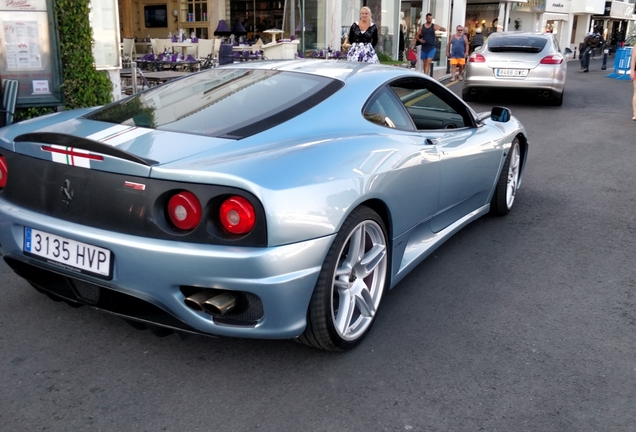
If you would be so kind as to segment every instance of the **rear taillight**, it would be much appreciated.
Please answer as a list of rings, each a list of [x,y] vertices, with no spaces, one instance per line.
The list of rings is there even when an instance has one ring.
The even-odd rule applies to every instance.
[[[540,62],[542,64],[560,64],[564,61],[564,57],[562,55],[558,54],[553,54],[555,55],[550,55],[543,58]]]
[[[6,160],[4,156],[0,156],[0,188],[4,188],[5,187],[7,183],[8,171]]]
[[[232,196],[224,201],[220,207],[219,214],[220,222],[225,229],[232,234],[241,235],[249,233],[255,227],[256,218],[254,209],[251,203],[246,199],[240,196]]]
[[[182,191],[172,196],[168,202],[168,213],[170,221],[179,229],[184,230],[192,230],[198,225],[201,219],[201,206],[196,196],[192,193],[188,191]]]
[[[483,55],[477,53],[473,53],[469,58],[469,62],[481,63],[486,61]]]

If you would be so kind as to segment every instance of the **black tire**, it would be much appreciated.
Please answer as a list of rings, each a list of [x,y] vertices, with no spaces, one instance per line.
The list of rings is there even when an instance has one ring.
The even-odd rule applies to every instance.
[[[346,351],[356,346],[366,336],[374,321],[388,280],[389,262],[389,248],[387,232],[384,223],[376,212],[367,207],[361,206],[354,210],[344,223],[331,246],[324,262],[309,306],[306,329],[297,341],[313,347],[330,351]],[[345,312],[345,306],[349,306]]]
[[[549,105],[554,106],[562,106],[563,102],[564,93],[561,93],[557,95],[549,101]]]
[[[462,90],[462,97],[463,101],[468,102],[473,102],[475,101],[475,97],[472,95],[471,95],[469,91],[464,90],[463,92]]]
[[[491,201],[490,213],[495,215],[502,216],[509,213],[513,205],[518,185],[519,177],[519,172],[521,165],[521,155],[519,139],[515,138],[512,143],[498,179],[497,185]]]

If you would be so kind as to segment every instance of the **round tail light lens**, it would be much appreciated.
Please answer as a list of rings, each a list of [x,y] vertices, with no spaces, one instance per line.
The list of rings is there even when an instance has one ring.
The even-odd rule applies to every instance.
[[[4,156],[0,156],[0,188],[4,188],[5,187],[7,183],[8,171],[7,165]]]
[[[201,206],[196,196],[192,193],[188,191],[182,191],[171,197],[168,203],[168,214],[170,219],[174,226],[182,230],[192,230],[198,225],[201,219]]]
[[[240,196],[232,196],[223,202],[220,208],[219,215],[222,226],[229,232],[233,234],[241,235],[249,233],[255,225],[255,212],[251,203],[246,199]]]

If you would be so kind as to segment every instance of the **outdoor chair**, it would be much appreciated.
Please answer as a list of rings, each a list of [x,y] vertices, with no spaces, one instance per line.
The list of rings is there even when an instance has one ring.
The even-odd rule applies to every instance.
[[[9,125],[13,123],[17,100],[18,97],[19,83],[17,80],[7,79],[3,79],[2,83],[3,93],[3,105],[4,109],[0,109],[0,114],[4,114],[6,121],[5,125]]]
[[[201,60],[207,59],[211,55],[213,55],[214,43],[214,39],[199,39],[198,44],[198,59]]]
[[[165,51],[172,52],[171,39],[151,38],[151,44],[152,50],[154,55],[157,56],[164,53]]]
[[[221,41],[221,39],[199,39],[198,56],[200,63],[200,69],[208,69],[214,67],[218,62],[218,53]]]
[[[122,59],[129,61],[136,61],[143,56],[136,53],[136,47],[134,39],[130,38],[123,38]]]

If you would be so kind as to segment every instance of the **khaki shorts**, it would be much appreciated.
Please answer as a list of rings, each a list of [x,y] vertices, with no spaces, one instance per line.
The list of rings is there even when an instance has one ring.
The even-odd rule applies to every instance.
[[[450,58],[450,64],[453,65],[465,65],[465,58]]]

